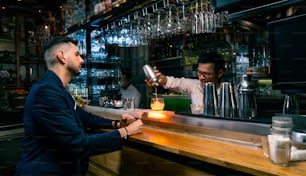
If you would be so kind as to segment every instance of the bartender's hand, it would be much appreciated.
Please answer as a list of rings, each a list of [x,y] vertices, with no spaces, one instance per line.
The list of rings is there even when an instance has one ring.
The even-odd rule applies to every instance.
[[[160,72],[155,65],[153,68],[153,70],[155,74],[159,79],[159,81],[158,79],[159,85],[163,86],[166,85],[167,81],[167,77]]]
[[[156,85],[152,82],[151,82],[147,79],[144,80],[144,81],[147,85],[152,87]]]

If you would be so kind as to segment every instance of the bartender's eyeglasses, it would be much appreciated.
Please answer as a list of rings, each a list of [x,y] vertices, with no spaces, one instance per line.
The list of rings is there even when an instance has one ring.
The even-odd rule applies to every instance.
[[[196,68],[196,72],[198,76],[202,75],[204,77],[208,77],[213,75],[213,73],[211,72],[202,72],[197,69]]]

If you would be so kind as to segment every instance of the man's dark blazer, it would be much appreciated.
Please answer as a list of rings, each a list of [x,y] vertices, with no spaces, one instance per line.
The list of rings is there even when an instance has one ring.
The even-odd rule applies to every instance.
[[[74,100],[68,92],[59,78],[54,72],[48,70],[43,79],[33,85],[27,97],[24,109],[24,117],[23,117],[25,133],[22,142],[22,157],[17,165],[15,175],[63,175],[67,176],[76,175],[83,175],[87,172],[89,156],[113,151],[121,149],[123,142],[117,129],[109,132],[91,134],[87,133],[87,129],[111,128],[112,124],[111,120],[95,116],[85,111],[76,105]]]

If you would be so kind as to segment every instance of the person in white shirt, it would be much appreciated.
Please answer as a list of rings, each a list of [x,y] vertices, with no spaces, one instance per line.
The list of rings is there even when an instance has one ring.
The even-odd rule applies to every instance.
[[[141,94],[139,90],[132,84],[132,75],[131,71],[126,69],[122,69],[121,74],[122,74],[121,81],[121,86],[120,91],[121,97],[123,100],[127,98],[129,98],[131,100],[133,96],[135,99],[135,108],[139,108],[140,106],[141,98]]]
[[[198,60],[198,66],[196,70],[195,69],[198,79],[184,78],[185,77],[178,78],[171,76],[167,76],[162,74],[157,68],[158,67],[153,67],[155,75],[159,78],[158,83],[166,89],[170,89],[190,96],[193,105],[203,105],[203,87],[206,82],[214,82],[218,90],[221,80],[224,74],[225,70],[225,62],[223,58],[219,54],[215,53],[202,53]]]

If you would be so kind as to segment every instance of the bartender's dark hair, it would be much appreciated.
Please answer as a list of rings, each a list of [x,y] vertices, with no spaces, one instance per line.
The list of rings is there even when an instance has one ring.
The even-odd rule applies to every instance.
[[[57,36],[56,36],[52,38],[47,41],[44,47],[44,51],[48,50],[49,49],[55,45],[59,44],[60,43],[70,43],[70,42],[76,45],[77,45],[77,41],[76,41],[69,37]]]
[[[211,52],[202,52],[198,60],[198,64],[209,63],[214,63],[215,65],[215,73],[217,73],[220,69],[224,70],[225,68],[225,62],[223,58],[217,53]]]
[[[130,80],[131,78],[132,80],[132,73],[130,69],[122,68],[121,71],[124,76],[125,74],[126,79]]]

